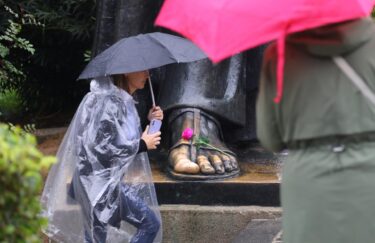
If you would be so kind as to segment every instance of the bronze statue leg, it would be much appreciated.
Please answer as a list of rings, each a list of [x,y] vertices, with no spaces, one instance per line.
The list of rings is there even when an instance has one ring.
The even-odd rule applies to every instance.
[[[169,65],[169,67],[159,69],[153,80],[159,81],[158,104],[167,112],[173,113],[187,107],[199,107],[211,114],[215,114],[235,125],[244,126],[246,115],[245,108],[246,104],[245,87],[245,63],[242,53],[226,60],[214,66],[209,60],[204,60],[187,64]],[[120,38],[159,30],[153,24],[163,0],[150,1],[140,0],[100,0],[98,3],[97,24],[92,54],[96,55],[108,47]],[[172,142],[168,145],[170,149],[169,158],[169,167],[176,172],[183,174],[200,176],[209,178],[216,175],[229,175],[231,171],[238,171],[238,165],[234,156],[228,160],[222,153],[204,148],[199,149],[192,145],[179,143],[184,122],[188,121],[187,116],[193,116],[191,111],[190,114],[169,123],[164,122]],[[220,123],[216,123],[207,116],[202,116],[201,123],[197,127],[201,129],[201,134],[207,136],[212,142],[216,141],[216,145],[225,149],[231,155],[225,146],[221,134]],[[139,93],[139,107],[140,115],[147,114],[147,100],[149,96],[149,92]],[[222,169],[215,170],[212,164],[219,161],[215,156],[210,159],[209,152],[220,157],[226,173],[218,174]],[[240,132],[241,136],[248,133]],[[189,124],[192,128],[194,123]],[[238,137],[234,134],[233,138]]]

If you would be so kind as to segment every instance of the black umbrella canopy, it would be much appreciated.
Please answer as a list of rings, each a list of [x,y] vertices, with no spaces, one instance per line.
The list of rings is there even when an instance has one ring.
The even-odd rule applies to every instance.
[[[192,62],[206,58],[206,56],[198,47],[188,40],[183,38],[168,34],[157,32],[154,33],[142,34],[135,36],[121,39],[117,42],[101,53],[92,60],[88,64],[80,75],[78,79],[86,79],[116,74],[127,73],[151,69],[173,63],[179,63]]]

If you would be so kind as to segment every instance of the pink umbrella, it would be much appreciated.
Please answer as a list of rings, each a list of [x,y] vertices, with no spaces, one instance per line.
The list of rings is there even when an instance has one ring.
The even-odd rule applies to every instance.
[[[264,43],[277,39],[278,47],[277,88],[276,102],[280,101],[282,94],[282,84],[283,76],[285,36],[289,33],[296,32],[332,23],[368,16],[374,5],[374,0],[251,0],[166,0],[156,21],[156,25],[162,26],[180,33],[194,42],[205,51],[212,61],[217,62],[232,55]]]

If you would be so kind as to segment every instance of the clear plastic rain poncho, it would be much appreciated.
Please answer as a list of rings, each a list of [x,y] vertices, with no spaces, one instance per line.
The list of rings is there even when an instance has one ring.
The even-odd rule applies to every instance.
[[[49,219],[49,225],[45,232],[50,238],[58,242],[112,242],[161,242],[161,219],[154,187],[147,152],[138,153],[141,131],[140,122],[133,98],[126,92],[116,87],[109,76],[92,80],[90,86],[91,91],[84,98],[79,107],[61,144],[57,154],[58,162],[50,170],[42,196],[43,215]]]

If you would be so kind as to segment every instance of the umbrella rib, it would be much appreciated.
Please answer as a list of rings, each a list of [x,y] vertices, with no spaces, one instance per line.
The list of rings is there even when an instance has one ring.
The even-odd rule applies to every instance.
[[[178,64],[179,62],[178,58],[176,58],[176,55],[175,57],[171,51],[169,51],[169,48],[161,42],[156,38],[155,38],[152,36],[149,37],[153,39],[156,41],[156,42],[167,50],[168,50],[168,51],[173,57],[177,62]]]

